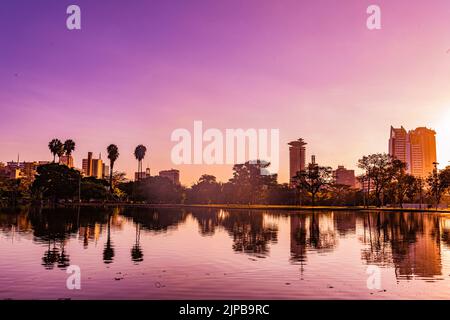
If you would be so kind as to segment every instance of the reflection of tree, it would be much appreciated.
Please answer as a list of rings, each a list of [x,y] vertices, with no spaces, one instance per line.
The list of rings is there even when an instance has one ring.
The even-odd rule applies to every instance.
[[[362,252],[362,258],[368,263],[383,265],[394,265],[398,278],[404,278],[409,279],[415,276],[430,278],[442,274],[440,243],[441,234],[440,232],[439,217],[435,215],[429,215],[421,213],[388,213],[372,212],[364,215],[363,219],[364,232],[361,241],[368,246]]]
[[[167,208],[162,209],[148,208],[130,207],[123,210],[123,215],[132,218],[134,222],[140,225],[142,229],[155,232],[166,232],[170,229],[175,227],[179,224],[185,220],[186,216],[185,212],[179,209]]]
[[[135,243],[132,248],[131,251],[131,257],[133,262],[138,263],[143,261],[143,254],[142,250],[140,246],[140,226],[137,222],[136,224],[136,230]]]
[[[48,244],[48,248],[44,255],[42,259],[42,265],[48,270],[49,270],[53,269],[59,258],[59,251],[57,247],[56,249],[56,244],[57,243],[53,242],[53,247],[51,247],[51,242],[49,239]]]
[[[299,262],[303,265],[307,257],[307,251],[312,250],[320,252],[326,252],[334,249],[337,244],[337,238],[334,226],[334,214],[330,213],[313,213],[292,214],[290,217],[291,235],[291,260],[295,262]]]
[[[221,213],[214,209],[196,209],[191,213],[194,218],[198,221],[200,232],[202,236],[210,236],[214,235],[216,228],[220,225],[220,221],[219,214]]]
[[[105,264],[109,264],[113,262],[114,255],[115,255],[114,251],[114,247],[111,241],[111,221],[112,217],[110,216],[109,215],[107,222],[107,239],[103,252],[103,260]]]
[[[276,225],[270,224],[266,225],[264,222],[264,214],[261,212],[251,211],[247,212],[243,211],[234,211],[230,214],[225,216],[223,220],[219,222],[229,233],[233,238],[233,248],[235,251],[250,254],[260,254],[264,255],[268,253],[268,243],[272,242],[273,243],[277,242],[277,237],[278,229]]]

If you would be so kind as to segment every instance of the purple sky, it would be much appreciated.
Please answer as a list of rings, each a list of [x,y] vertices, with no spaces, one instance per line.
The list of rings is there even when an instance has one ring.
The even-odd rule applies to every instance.
[[[450,159],[450,48],[450,1],[443,0],[425,1],[375,1],[353,0],[277,1],[273,0],[181,1],[5,0],[0,2],[0,161],[16,160],[18,151],[23,160],[49,160],[48,141],[55,137],[73,139],[78,143],[74,157],[78,167],[88,151],[105,154],[107,144],[117,143],[121,154],[116,168],[131,174],[137,166],[132,153],[137,144],[145,144],[149,151],[143,165],[149,164],[153,173],[172,167],[182,169],[182,183],[191,184],[201,173],[212,173],[224,181],[232,175],[230,166],[174,166],[170,159],[171,148],[170,133],[178,127],[192,130],[193,120],[202,120],[206,128],[279,128],[281,137],[280,182],[288,179],[287,142],[302,137],[308,142],[308,156],[315,154],[319,162],[335,167],[340,164],[353,168],[361,155],[386,151],[390,125],[403,125],[409,130],[421,125],[434,128],[438,135],[438,159],[444,166]],[[69,4],[78,4],[82,11],[82,31],[66,30],[66,9]],[[366,7],[375,3],[382,9],[382,30],[370,31],[366,28]]]

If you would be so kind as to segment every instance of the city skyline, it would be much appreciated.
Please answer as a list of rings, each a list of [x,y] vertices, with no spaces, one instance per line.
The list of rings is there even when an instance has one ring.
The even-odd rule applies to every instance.
[[[404,127],[395,128],[391,125],[388,148],[389,149],[381,151],[375,151],[371,153],[384,153],[402,161],[407,164],[407,172],[422,178],[426,178],[435,165],[436,153],[440,153],[436,150],[436,132],[426,127],[419,127],[413,130],[406,131]],[[106,156],[102,158],[102,152],[99,152],[98,160],[93,158],[93,152],[89,151],[86,158],[81,157],[78,163],[73,155],[69,156],[64,155],[58,160],[61,164],[65,164],[78,169],[86,176],[94,176],[100,179],[109,176],[109,161]],[[297,172],[305,169],[307,164],[316,159],[316,155],[308,150],[308,144],[304,138],[297,138],[299,139],[286,143],[289,147],[288,152],[288,164],[281,164],[280,171],[288,169],[289,172]],[[169,164],[162,168],[152,169],[150,158],[144,158],[144,163],[142,177],[147,177],[151,176],[150,172],[168,173],[169,178],[178,184],[189,186],[197,182],[201,175],[197,176],[193,181],[187,182],[183,176],[188,168],[196,166],[207,167],[218,167],[218,165],[179,165]],[[427,154],[431,152],[431,155],[423,156],[422,149],[419,150],[421,157],[419,170],[417,167],[418,160],[413,157],[410,139],[417,140],[417,136],[423,135],[424,130],[426,133],[431,132],[433,137],[433,150],[429,149],[425,150]],[[337,160],[337,166],[330,166],[335,169],[334,173],[335,177],[342,181],[348,181],[355,178],[362,170],[357,168],[357,161],[362,155],[352,165],[348,166],[344,165]],[[14,163],[43,163],[41,164],[50,163],[51,159],[42,159],[24,160],[18,155],[16,160],[6,161],[0,160],[0,164],[11,164],[14,168]],[[209,169],[201,174],[209,174],[216,176],[220,182],[227,182],[232,176],[232,165],[219,165],[229,167],[229,173],[227,177],[223,178],[217,175]],[[127,177],[131,181],[138,180],[138,171],[126,172],[116,166],[114,171],[121,172],[125,172]],[[287,181],[281,180],[278,174],[278,182],[292,184],[292,178]],[[438,164],[438,168],[443,168],[448,167],[450,161],[442,164]],[[357,186],[356,179],[353,183],[344,182],[350,186]],[[178,172],[175,178],[171,175],[174,171]],[[180,167],[187,167],[186,171],[179,170]],[[342,179],[335,174],[342,172]],[[328,165],[330,164],[318,161],[322,165]],[[417,168],[410,169],[411,163]],[[416,142],[416,154],[418,146],[422,147]],[[424,159],[432,157],[427,163]],[[48,158],[51,158],[47,147]],[[349,173],[353,178],[347,176]],[[283,141],[279,143],[283,146]],[[318,155],[320,159],[323,155]],[[137,161],[132,154],[134,160]],[[248,143],[246,147],[248,150]]]
[[[116,143],[122,151],[116,165],[132,177],[136,168],[132,149],[141,142],[150,148],[143,166],[149,164],[154,172],[176,166],[170,164],[171,132],[178,128],[190,127],[195,120],[202,120],[207,127],[223,130],[230,128],[280,128],[280,164],[279,181],[289,182],[287,142],[304,136],[308,143],[308,156],[316,154],[319,162],[336,168],[339,164],[352,169],[360,155],[386,151],[388,125],[412,127],[428,126],[437,132],[438,163],[445,168],[450,158],[450,93],[448,89],[448,77],[450,66],[448,16],[448,1],[436,0],[431,7],[425,2],[381,1],[383,24],[381,30],[371,31],[366,26],[368,2],[348,1],[345,6],[325,1],[310,3],[287,1],[282,5],[271,1],[229,1],[217,5],[203,2],[187,5],[180,1],[165,3],[136,2],[133,6],[120,1],[109,1],[107,7],[100,3],[79,0],[84,19],[82,31],[67,31],[65,24],[66,4],[47,1],[27,4],[26,13],[21,4],[12,1],[3,3],[0,18],[5,27],[0,29],[0,35],[8,44],[2,51],[0,85],[1,116],[0,121],[1,148],[0,159],[7,162],[20,156],[24,160],[49,159],[45,145],[54,137],[75,137],[78,147],[74,155],[77,168],[81,166],[81,160],[87,152],[104,153],[108,143]],[[204,173],[214,174],[222,182],[230,176],[232,166],[198,166],[185,165],[175,167],[182,172],[182,183],[190,184]]]

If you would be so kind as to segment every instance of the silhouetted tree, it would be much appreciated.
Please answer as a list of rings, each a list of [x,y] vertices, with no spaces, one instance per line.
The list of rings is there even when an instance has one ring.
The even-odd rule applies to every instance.
[[[76,144],[75,143],[73,140],[69,139],[64,142],[63,148],[66,155],[66,156],[70,157],[72,153],[75,149]]]
[[[326,187],[330,185],[332,181],[332,169],[329,167],[320,166],[316,163],[309,163],[305,170],[300,171],[293,177],[296,184],[299,189],[304,190],[310,194],[311,196],[312,205],[315,206],[316,195],[322,190]]]
[[[433,171],[427,178],[427,183],[429,187],[429,194],[434,200],[436,208],[437,209],[440,202],[444,193],[450,188],[450,166],[445,169],[439,171],[436,167]]]
[[[53,163],[57,162],[56,161],[56,155],[58,155],[62,153],[60,152],[64,152],[64,146],[62,142],[58,139],[54,139],[50,141],[48,146],[53,156]]]
[[[110,161],[110,180],[109,178],[110,186],[110,191],[113,192],[113,187],[114,189],[113,182],[113,170],[115,162],[118,159],[119,155],[118,147],[114,144],[112,144],[107,147],[108,158]]]
[[[145,157],[147,149],[144,145],[138,145],[135,149],[134,153],[135,157],[138,161],[138,179],[135,180],[140,180],[141,176],[142,171],[143,173],[142,165],[142,161]]]
[[[383,201],[382,197],[385,192],[394,178],[397,172],[403,168],[403,163],[400,161],[387,154],[382,154],[378,153],[362,157],[362,158],[358,160],[358,167],[364,170],[364,180],[368,182],[368,194],[370,195],[371,182],[373,182],[374,192],[377,207],[383,206]]]
[[[235,202],[240,203],[247,203],[251,204],[263,202],[267,197],[268,187],[276,185],[277,181],[277,174],[270,174],[267,170],[271,163],[259,160],[254,161],[248,161],[242,164],[237,164],[233,166],[233,177],[229,180],[234,190]]]
[[[32,186],[33,194],[39,194],[45,199],[51,199],[55,204],[60,199],[72,199],[77,192],[80,179],[80,172],[66,166],[61,166],[52,162],[51,164],[43,165],[38,167],[36,176]]]

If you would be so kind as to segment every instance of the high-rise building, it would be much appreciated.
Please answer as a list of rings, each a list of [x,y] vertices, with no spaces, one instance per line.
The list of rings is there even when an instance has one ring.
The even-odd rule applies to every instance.
[[[92,176],[98,179],[102,179],[103,177],[103,163],[101,159],[92,159]]]
[[[109,174],[110,174],[109,170],[110,172],[109,166],[104,163],[103,162],[103,166],[102,170],[103,174],[103,179],[109,179]]]
[[[338,166],[338,167],[333,173],[334,178],[336,184],[350,186],[348,187],[355,188],[356,186],[356,182],[355,171],[346,169],[344,166]]]
[[[423,126],[407,132],[403,127],[399,128],[395,128],[391,127],[391,132],[389,142],[389,154],[395,158],[404,162],[407,164],[407,172],[417,177],[426,178],[433,170],[434,164],[437,160],[436,149],[436,132]]]
[[[98,179],[102,179],[103,177],[103,163],[101,159],[94,159],[93,156],[92,152],[88,152],[88,158],[82,160],[82,173],[87,177],[94,177]]]
[[[297,140],[288,143],[289,147],[289,152],[290,170],[289,172],[290,176],[290,180],[291,186],[293,183],[293,177],[300,171],[305,170],[306,164],[306,150],[305,146],[307,143],[301,138]]]
[[[179,170],[173,169],[169,170],[160,171],[159,174],[160,177],[165,177],[167,178],[175,184],[178,185],[180,185],[180,174]]]
[[[419,177],[426,178],[429,174],[433,172],[434,167],[434,163],[437,162],[436,141],[436,132],[424,127],[420,127],[416,129],[409,132],[409,137],[410,163],[410,170],[411,174]]]
[[[393,156],[397,159],[405,163],[408,163],[407,147],[408,133],[403,127],[399,128],[395,128],[391,126],[389,144],[389,154]]]

